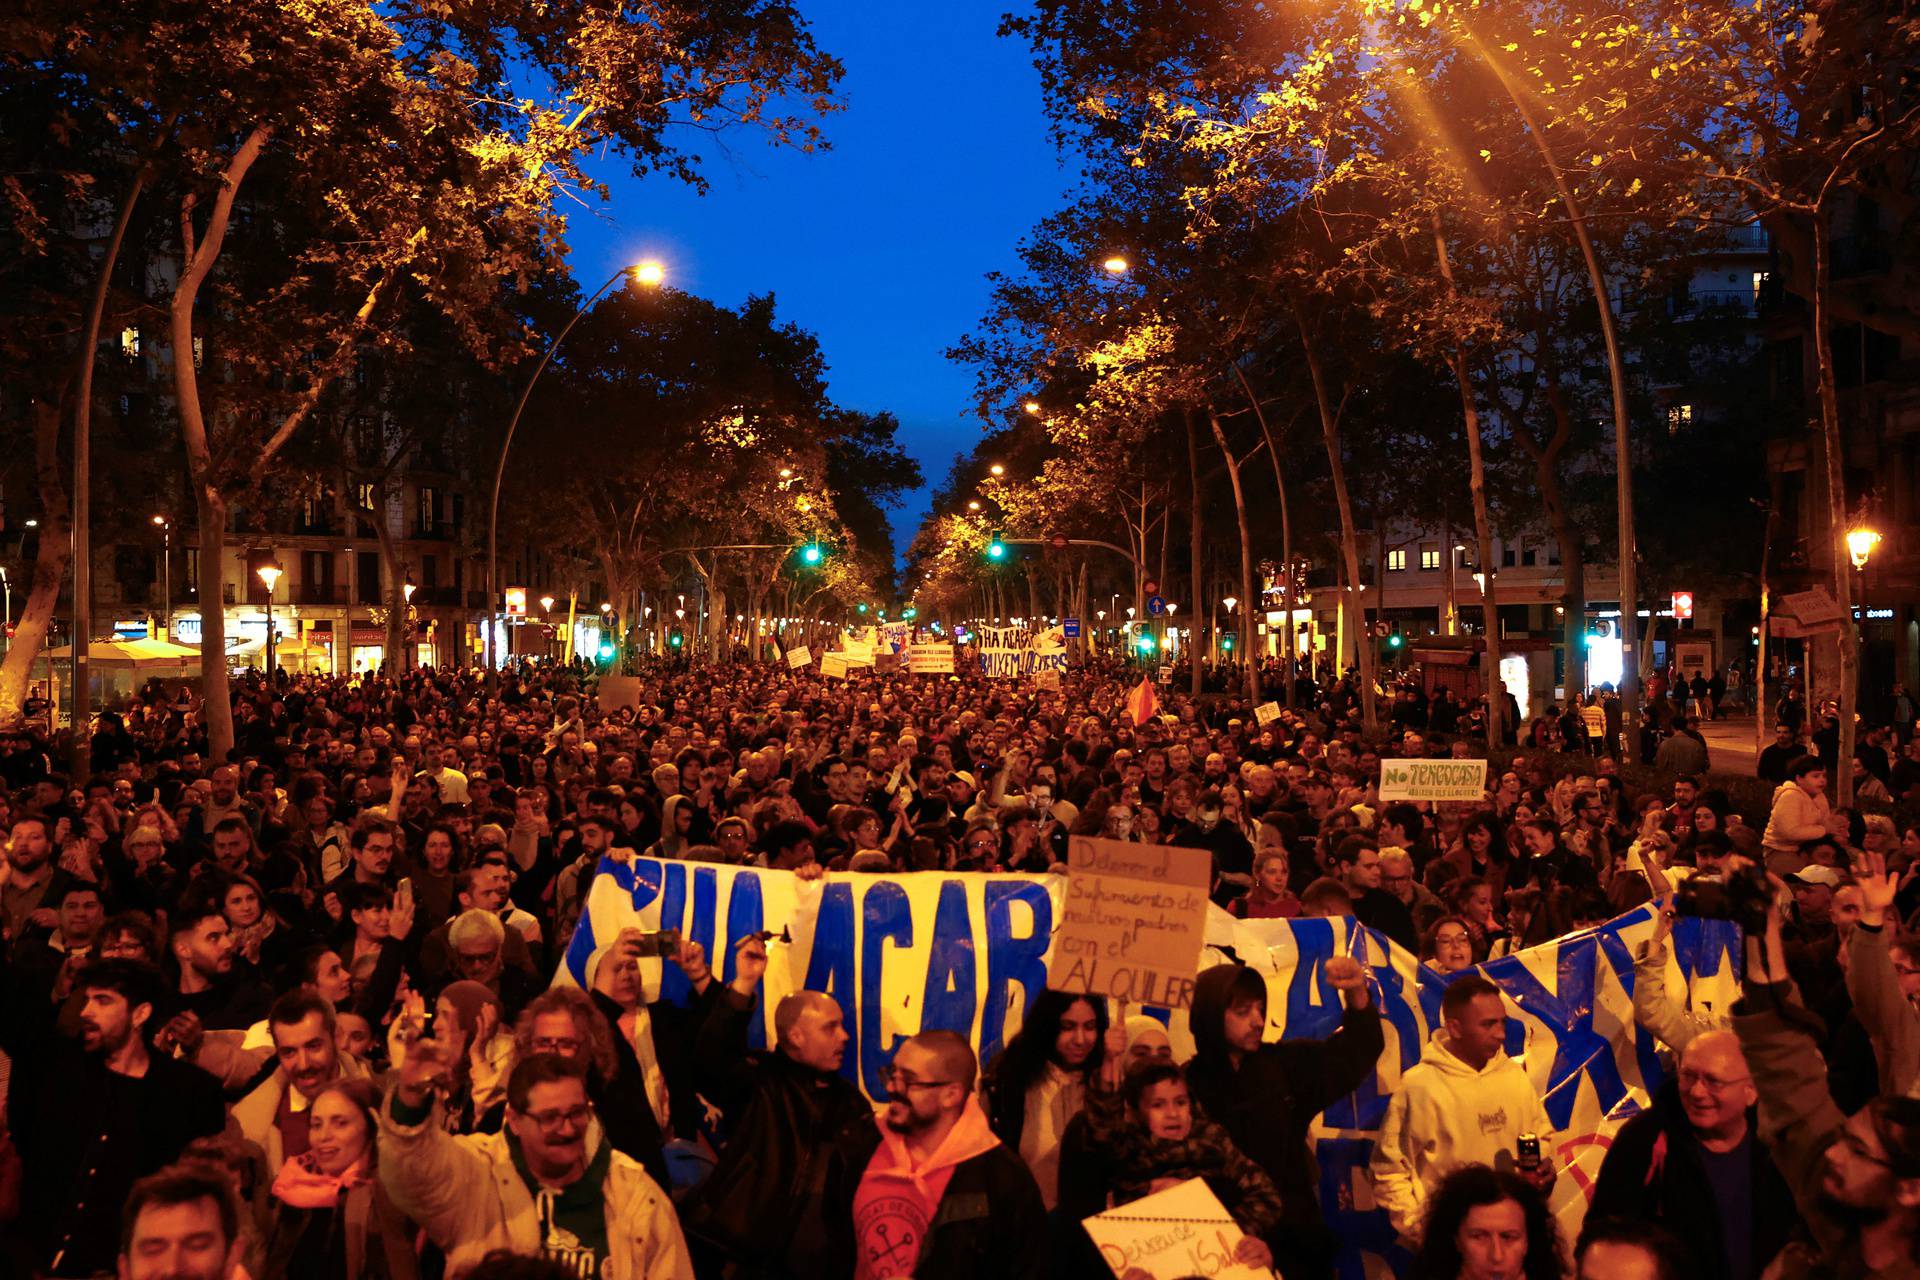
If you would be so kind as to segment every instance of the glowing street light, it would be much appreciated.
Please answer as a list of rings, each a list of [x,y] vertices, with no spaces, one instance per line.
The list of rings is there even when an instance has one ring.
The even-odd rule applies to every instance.
[[[273,614],[273,591],[284,570],[276,563],[270,561],[258,567],[256,573],[267,589],[266,612],[266,632],[264,660],[266,674],[271,676],[275,665],[275,644]]]
[[[968,504],[969,511],[978,512],[981,508],[981,503],[977,500],[970,500]]]
[[[995,463],[989,467],[990,474],[995,477],[1002,477],[1005,473],[1005,468],[1003,464]]]
[[[810,566],[815,566],[821,563],[825,555],[823,548],[818,543],[810,543],[802,548],[801,558],[804,563]]]
[[[1864,526],[1858,526],[1846,533],[1845,540],[1852,565],[1857,569],[1864,570],[1872,553],[1883,540],[1882,536],[1876,531]]]
[[[658,260],[648,259],[635,264],[632,270],[632,277],[635,282],[648,288],[657,288],[664,282],[665,268]]]
[[[1102,264],[1104,270],[1113,275],[1124,275],[1130,270],[1130,264],[1124,256],[1114,255],[1107,258]]]
[[[551,595],[544,595],[539,599],[544,612],[551,613],[557,599]]]
[[[1036,400],[1030,399],[1024,402],[1023,407],[1024,411],[1029,415],[1038,416],[1041,411],[1041,404]]]

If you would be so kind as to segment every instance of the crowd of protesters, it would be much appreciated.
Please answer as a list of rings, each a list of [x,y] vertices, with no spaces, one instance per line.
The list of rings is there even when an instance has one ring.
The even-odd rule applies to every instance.
[[[1,954],[0,1263],[23,1275],[181,1280],[412,1280],[416,1277],[1092,1277],[1113,1274],[1079,1221],[1198,1176],[1238,1225],[1237,1262],[1311,1280],[1336,1269],[1325,1184],[1306,1138],[1316,1116],[1371,1076],[1385,1046],[1376,975],[1346,956],[1324,964],[1342,1016],[1327,1038],[1272,1040],[1265,981],[1236,963],[1198,974],[1184,1062],[1163,1022],[1058,991],[1034,999],[1003,1050],[982,1064],[965,1036],[930,1029],[898,1044],[879,1109],[842,1071],[848,1037],[836,999],[804,990],[780,999],[760,1048],[765,943],[748,936],[730,958],[631,929],[593,951],[581,986],[552,980],[602,858],[654,857],[824,872],[1059,871],[1072,835],[1194,846],[1212,854],[1214,901],[1239,917],[1351,916],[1406,947],[1447,982],[1436,1035],[1391,1097],[1367,1186],[1418,1278],[1920,1276],[1920,946],[1903,929],[1920,905],[1920,834],[1832,808],[1819,755],[1796,755],[1764,825],[1690,774],[1651,794],[1628,787],[1606,751],[1570,776],[1523,752],[1475,804],[1380,803],[1382,757],[1475,755],[1468,706],[1443,730],[1400,714],[1386,739],[1362,734],[1353,680],[1303,681],[1276,720],[1226,694],[1142,710],[1121,669],[1075,670],[1055,693],[1020,682],[859,672],[850,679],[741,665],[644,670],[637,704],[603,710],[589,676],[568,667],[516,669],[489,695],[474,672],[240,682],[231,759],[214,762],[192,694],[153,687],[98,723],[86,777],[70,777],[34,733],[0,734]],[[1662,923],[1635,961],[1634,1016],[1672,1061],[1656,1097],[1613,1140],[1581,1238],[1569,1250],[1545,1204],[1558,1179],[1547,1109],[1509,1045],[1507,999],[1474,967],[1651,902]],[[1675,888],[1759,877],[1771,909],[1749,938],[1744,999],[1732,1009],[1695,1008],[1667,979]],[[680,1002],[648,992],[639,961],[663,948],[688,994]]]

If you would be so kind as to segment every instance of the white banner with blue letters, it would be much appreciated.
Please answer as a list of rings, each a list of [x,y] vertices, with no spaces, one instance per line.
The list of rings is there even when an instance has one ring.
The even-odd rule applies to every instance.
[[[1046,986],[1048,953],[1065,888],[1065,878],[933,872],[895,875],[834,874],[809,882],[783,871],[639,858],[627,863],[603,860],[557,981],[578,981],[590,954],[626,927],[678,930],[704,946],[721,981],[732,979],[734,945],[748,934],[771,930],[770,964],[752,1040],[766,1044],[774,1003],[795,988],[827,992],[841,1005],[850,1038],[843,1071],[877,1100],[885,1097],[883,1074],[900,1040],[926,1027],[961,1031],[989,1063],[1019,1026],[1027,1002]],[[1508,1052],[1528,1069],[1556,1126],[1550,1151],[1561,1172],[1553,1202],[1570,1236],[1576,1230],[1611,1134],[1659,1088],[1663,1070],[1652,1039],[1632,1019],[1633,955],[1655,926],[1645,906],[1613,921],[1480,966],[1508,999]],[[1239,920],[1216,908],[1210,914],[1204,965],[1234,958],[1263,972],[1269,989],[1269,1039],[1326,1036],[1339,1024],[1343,1006],[1322,973],[1327,958],[1350,954],[1369,965],[1387,1041],[1374,1078],[1325,1113],[1316,1127],[1323,1211],[1350,1246],[1343,1261],[1343,1280],[1363,1280],[1367,1253],[1398,1272],[1407,1263],[1383,1212],[1374,1208],[1366,1169],[1387,1099],[1438,1025],[1440,996],[1448,981],[1378,934],[1346,920]],[[1724,1013],[1736,998],[1739,933],[1725,922],[1682,919],[1674,932],[1668,989],[1687,992],[1695,1009]],[[687,995],[685,980],[673,966],[642,960],[651,993],[675,1001]],[[1178,1058],[1191,1055],[1185,1011],[1146,1010],[1167,1020]]]

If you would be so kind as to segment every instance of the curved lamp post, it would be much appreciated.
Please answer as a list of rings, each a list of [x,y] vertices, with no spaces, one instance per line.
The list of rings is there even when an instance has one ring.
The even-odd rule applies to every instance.
[[[497,687],[497,664],[494,629],[498,591],[497,566],[497,523],[499,502],[508,454],[517,426],[531,393],[553,356],[577,322],[621,279],[630,277],[634,283],[651,288],[659,287],[664,281],[664,268],[658,261],[648,260],[620,268],[581,305],[548,347],[525,387],[507,427],[500,450],[491,495],[488,525],[487,607],[484,640],[487,691],[491,694]]]

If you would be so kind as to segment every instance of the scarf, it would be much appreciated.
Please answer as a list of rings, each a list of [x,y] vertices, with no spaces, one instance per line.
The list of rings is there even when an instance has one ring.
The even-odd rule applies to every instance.
[[[341,1174],[331,1175],[321,1172],[310,1152],[284,1162],[271,1188],[274,1197],[294,1208],[305,1209],[331,1209],[347,1191],[370,1181],[364,1167],[364,1156]]]
[[[1045,1206],[1051,1212],[1058,1199],[1058,1173],[1061,1143],[1068,1123],[1082,1108],[1085,1094],[1085,1081],[1082,1075],[1049,1063],[1043,1076],[1029,1090],[1026,1097],[1019,1152],[1038,1183]]]

